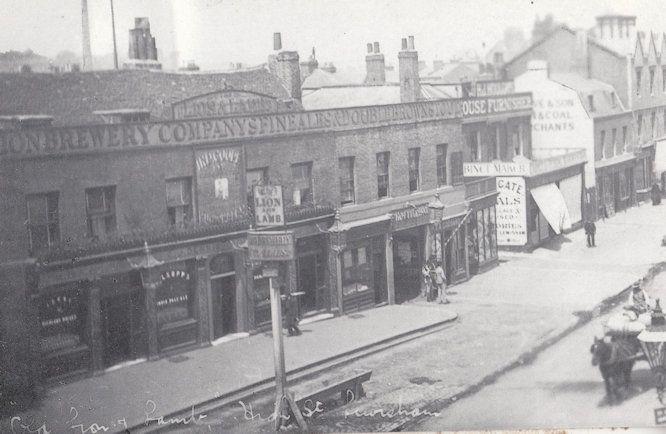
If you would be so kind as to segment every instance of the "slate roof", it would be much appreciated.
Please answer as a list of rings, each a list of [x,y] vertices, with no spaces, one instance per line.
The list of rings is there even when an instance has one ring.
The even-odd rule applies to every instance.
[[[614,115],[628,112],[626,111],[613,86],[599,80],[586,78],[574,73],[552,73],[549,78],[554,81],[574,90],[578,93],[582,103],[589,115],[594,118]],[[589,94],[593,96],[594,110],[591,110],[588,98]]]
[[[258,92],[282,99],[288,99],[289,95],[278,79],[262,67],[224,73],[209,72],[186,73],[140,70],[114,70],[57,74],[45,73],[0,73],[0,115],[35,114],[54,116],[54,125],[71,125],[101,123],[101,118],[93,113],[94,111],[124,109],[145,109],[150,111],[152,120],[171,119],[171,103],[191,97],[224,89],[226,85],[234,89]]]
[[[329,87],[322,88],[303,95],[302,100],[303,107],[307,110],[312,110],[334,108],[364,106],[392,104],[400,102],[400,86],[396,85],[381,85],[379,86],[351,86]]]

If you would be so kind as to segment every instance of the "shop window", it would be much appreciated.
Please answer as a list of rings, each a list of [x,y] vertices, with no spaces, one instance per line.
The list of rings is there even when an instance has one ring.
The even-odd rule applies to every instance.
[[[648,188],[645,177],[646,171],[646,166],[647,158],[642,158],[637,161],[635,174],[636,188],[640,190]]]
[[[160,278],[160,285],[157,289],[156,299],[158,326],[162,327],[167,324],[193,318],[193,294],[194,280],[186,267],[178,267],[169,269],[161,273]]]
[[[294,187],[293,192],[293,201],[294,205],[298,205],[310,203],[313,203],[313,190],[312,167],[312,162],[305,163],[302,163],[291,165],[292,179]]]
[[[350,249],[343,253],[343,259],[342,263],[343,267],[342,273],[343,287],[343,294],[347,295],[368,290],[371,280],[372,269],[370,266],[370,251],[365,247]]]
[[[477,210],[476,213],[477,231],[476,229],[477,235],[478,257],[480,262],[485,262],[487,258],[486,257],[486,238],[485,234],[484,221],[483,210]]]
[[[170,226],[181,227],[188,223],[192,220],[192,208],[191,179],[189,178],[166,180],[166,197],[168,221]]]
[[[498,157],[498,152],[497,150],[498,146],[499,126],[493,125],[489,127],[488,135],[489,133],[489,143],[488,147],[489,153],[489,160],[496,160]]]
[[[408,160],[409,182],[409,191],[412,192],[419,190],[420,176],[420,148],[412,148],[408,150]]]
[[[512,136],[512,140],[514,151],[514,156],[521,155],[522,155],[522,130],[520,125],[517,125],[513,127]]]
[[[654,67],[650,67],[649,70],[649,87],[650,95],[653,95],[653,89],[654,81],[655,71]]]
[[[76,347],[85,342],[85,331],[86,305],[81,299],[81,292],[77,289],[69,289],[49,294],[44,294],[39,300],[40,334],[42,351],[48,353]]]
[[[59,222],[59,208],[58,204],[59,196],[58,192],[51,192],[42,194],[29,195],[26,197],[27,207],[27,224],[30,246],[32,251],[38,250],[52,245],[60,241]]]
[[[378,194],[378,198],[384,198],[389,196],[389,174],[390,152],[383,152],[376,155],[377,161],[377,174]]]
[[[451,162],[452,182],[453,185],[458,185],[462,184],[464,180],[463,175],[463,153],[460,151],[451,153],[450,164]]]
[[[640,68],[636,68],[636,95],[639,96],[640,96],[641,86],[642,72],[642,68],[638,67]]]
[[[447,152],[448,144],[441,144],[436,146],[436,154],[437,176],[437,182],[438,186],[442,186],[447,184]]]
[[[624,200],[628,199],[629,195],[628,184],[628,180],[626,176],[625,171],[621,171],[618,175],[619,175],[619,191],[620,199]]]
[[[476,213],[472,213],[468,219],[468,250],[470,258],[473,262],[479,262],[479,250],[478,239],[477,224]]]
[[[339,159],[340,187],[341,205],[352,204],[355,202],[354,167],[354,157],[344,157]]]
[[[103,240],[116,231],[115,194],[116,190],[115,186],[107,186],[88,189],[85,192],[86,196],[88,235],[93,238]]]

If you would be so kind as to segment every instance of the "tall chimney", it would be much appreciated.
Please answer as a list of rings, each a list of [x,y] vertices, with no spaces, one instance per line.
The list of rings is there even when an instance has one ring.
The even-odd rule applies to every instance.
[[[379,42],[374,42],[374,44],[370,43],[367,44],[368,53],[366,56],[366,77],[364,83],[371,85],[384,85],[386,81],[385,72],[385,60],[384,55],[380,53]]]
[[[399,67],[400,89],[401,102],[405,103],[410,102],[415,102],[421,99],[421,93],[419,71],[418,53],[414,47],[414,37],[409,35],[409,39],[402,38],[402,50],[398,53]]]
[[[87,0],[81,0],[82,18],[82,70],[87,71],[93,69],[92,56],[91,50],[90,35],[89,21],[88,8],[88,4]]]
[[[294,51],[280,51],[274,58],[274,66],[275,74],[281,82],[289,94],[291,98],[300,102],[301,98],[301,75],[299,57],[298,52]],[[282,47],[280,34],[277,32],[277,38],[274,34],[274,48],[280,49]],[[271,68],[271,56],[269,56],[269,71]]]

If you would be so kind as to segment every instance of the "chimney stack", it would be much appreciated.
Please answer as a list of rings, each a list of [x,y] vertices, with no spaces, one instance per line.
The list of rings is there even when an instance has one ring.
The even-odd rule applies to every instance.
[[[129,30],[129,36],[128,59],[123,65],[124,68],[139,69],[161,69],[162,65],[158,61],[155,36],[154,38],[151,34],[149,18],[144,17],[135,18],[135,27]]]
[[[374,42],[374,44],[370,43],[367,44],[368,53],[366,56],[366,77],[364,83],[370,85],[384,85],[386,81],[385,74],[385,60],[384,55],[380,53],[379,42]]]
[[[82,70],[87,71],[93,69],[91,48],[90,35],[89,21],[88,8],[88,4],[87,0],[81,0],[82,18]]]
[[[405,103],[410,102],[415,102],[421,99],[421,95],[418,54],[414,47],[414,37],[409,35],[409,39],[402,38],[402,50],[398,53],[399,67],[400,89],[401,102]]]
[[[291,98],[299,102],[301,99],[301,72],[298,52],[294,51],[281,51],[276,54],[270,55],[268,61],[269,70],[278,78],[289,94]],[[281,38],[281,33],[274,33],[274,49],[279,51],[282,47]]]

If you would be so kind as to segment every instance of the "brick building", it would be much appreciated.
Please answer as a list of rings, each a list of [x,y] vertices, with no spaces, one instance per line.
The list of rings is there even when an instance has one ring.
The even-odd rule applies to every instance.
[[[630,112],[632,126],[627,125],[626,116],[596,122],[594,141],[598,143],[612,138],[612,131],[626,128],[635,132],[627,145],[627,150],[635,156],[633,161],[607,161],[599,157],[599,178],[603,179],[608,173],[612,179],[615,173],[622,173],[624,169],[615,165],[631,165],[632,188],[636,193],[636,200],[645,198],[651,185],[662,174],[654,173],[655,139],[663,135],[666,121],[666,92],[663,86],[664,71],[660,54],[663,49],[663,37],[651,32],[647,34],[636,30],[636,16],[609,15],[597,17],[597,25],[589,30],[575,30],[563,25],[541,40],[536,42],[503,65],[507,77],[514,78],[528,71],[528,64],[534,60],[546,60],[550,74],[575,74],[583,81],[589,79],[604,83],[612,88],[616,99]],[[606,189],[598,194],[599,208],[604,195],[621,189],[617,181],[603,181],[599,184]],[[588,183],[588,187],[592,187],[594,183]]]

